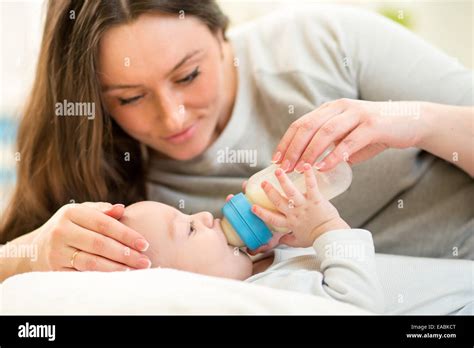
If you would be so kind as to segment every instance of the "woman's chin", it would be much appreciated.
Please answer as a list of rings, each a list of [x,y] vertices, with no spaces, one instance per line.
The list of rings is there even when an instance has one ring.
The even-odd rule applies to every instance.
[[[174,159],[174,160],[178,160],[182,161],[191,160],[200,155],[206,150],[208,144],[204,144],[202,143],[195,146],[190,147],[182,145],[182,149],[173,149],[173,150],[166,153],[166,155]]]
[[[200,131],[196,132],[191,139],[179,144],[163,143],[158,151],[167,156],[175,160],[184,161],[191,160],[195,158],[204,153],[212,141],[212,132],[205,129],[200,129]]]

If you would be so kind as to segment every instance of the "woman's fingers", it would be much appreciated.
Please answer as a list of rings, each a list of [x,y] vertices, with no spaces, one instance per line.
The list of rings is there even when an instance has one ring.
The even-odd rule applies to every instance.
[[[147,251],[149,244],[142,235],[113,218],[93,208],[84,205],[84,209],[71,209],[66,213],[72,222],[84,228],[98,233],[111,238],[129,247],[139,251]]]
[[[68,272],[77,272],[77,270],[72,268],[64,267],[61,268],[57,271]]]
[[[103,212],[104,212],[111,209],[113,206],[111,203],[107,202],[91,202],[87,201],[89,202],[84,202],[80,204],[83,205],[93,208],[94,208]]]
[[[74,268],[70,265],[71,270],[84,271],[98,271],[102,272],[125,271],[130,270],[130,268],[124,265],[110,260],[94,254],[79,250],[74,257]],[[75,249],[71,248],[71,258],[74,256]]]
[[[102,212],[107,215],[112,217],[116,219],[120,219],[123,215],[125,208],[126,207],[122,204],[116,204],[112,205],[111,203],[105,202],[84,202],[80,204],[89,207],[94,208]]]
[[[233,194],[229,194],[226,198],[225,201],[227,202],[235,196]]]
[[[311,202],[318,202],[321,200],[322,196],[320,192],[317,184],[317,180],[312,167],[309,163],[305,163],[303,166],[304,175],[305,177],[306,191],[306,195],[307,199]]]
[[[115,219],[119,220],[123,215],[125,210],[125,206],[122,204],[114,204],[111,208],[104,211],[104,215],[105,214]]]
[[[276,163],[280,163],[283,159],[284,155],[287,151],[287,150],[295,135],[298,129],[299,128],[298,123],[295,122],[291,124],[291,125],[285,133],[277,146],[276,150],[272,157],[272,162]]]
[[[304,203],[304,196],[294,185],[282,169],[278,168],[275,172],[275,176],[276,176],[288,200],[287,203],[289,205],[293,204],[293,205],[300,205]]]
[[[311,141],[304,151],[295,169],[299,172],[301,172],[304,163],[310,163],[312,166],[321,155],[330,145],[343,137],[355,128],[359,123],[359,117],[357,113],[349,111],[346,111],[330,119],[321,126],[314,135]]]
[[[303,153],[316,132],[326,121],[339,114],[343,111],[341,103],[332,102],[330,103],[325,103],[318,108],[303,116],[294,122],[287,131],[278,145],[275,155],[280,152],[280,160],[282,169],[286,171],[292,171],[296,165],[298,160]]]
[[[329,170],[333,168],[339,163],[343,161],[348,161],[352,154],[353,154],[364,148],[372,142],[372,135],[369,129],[365,126],[360,125],[353,130],[337,144],[337,146],[320,162],[315,165],[323,171]]]
[[[126,265],[133,268],[142,269],[149,268],[151,264],[149,258],[141,253],[122,244],[111,238],[76,225],[72,227],[67,241],[68,245],[78,250],[99,256],[123,265]]]
[[[252,207],[252,212],[256,215],[268,225],[271,227],[287,227],[287,221],[285,216],[281,214],[277,213],[274,212],[260,206],[254,204]]]
[[[295,133],[285,153],[283,161],[281,163],[281,168],[285,171],[291,172],[301,155],[304,151],[307,146],[310,142],[316,131],[313,125],[314,122],[310,119],[306,119],[299,127]]]

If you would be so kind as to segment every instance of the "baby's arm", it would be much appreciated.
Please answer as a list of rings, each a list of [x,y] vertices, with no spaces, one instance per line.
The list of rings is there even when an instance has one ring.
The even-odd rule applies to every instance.
[[[315,241],[313,245],[316,253],[316,267],[323,275],[321,287],[314,288],[315,294],[326,295],[339,301],[352,304],[376,313],[382,313],[384,309],[384,301],[382,289],[376,270],[373,239],[370,232],[362,229],[345,229],[343,230],[333,230],[322,234]]]
[[[278,169],[275,173],[286,197],[282,195],[269,183],[263,182],[262,187],[268,197],[277,208],[278,212],[270,211],[257,205],[253,206],[252,211],[269,225],[288,228],[292,232],[280,238],[280,243],[298,247],[307,247],[311,246],[315,249],[317,262],[314,269],[322,273],[322,281],[313,285],[315,294],[331,297],[336,300],[353,304],[373,312],[382,312],[384,307],[382,290],[376,272],[373,241],[370,232],[362,229],[351,229],[339,215],[337,210],[318,190],[316,177],[310,165],[305,163],[304,170],[306,185],[306,194],[300,193],[282,170]]]

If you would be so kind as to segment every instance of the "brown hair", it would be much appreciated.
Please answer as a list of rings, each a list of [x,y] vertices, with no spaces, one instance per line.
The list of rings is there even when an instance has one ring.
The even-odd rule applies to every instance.
[[[126,204],[146,199],[145,182],[146,163],[140,143],[126,134],[107,113],[101,102],[100,87],[97,75],[98,61],[98,45],[103,33],[112,26],[132,22],[142,14],[156,11],[168,14],[194,16],[201,20],[214,33],[221,31],[224,35],[229,21],[214,1],[129,0],[79,1],[49,0],[36,75],[30,96],[25,107],[17,138],[17,145],[21,158],[17,170],[17,182],[12,198],[4,214],[0,228],[0,243],[4,243],[37,228],[54,214],[61,206],[70,202],[96,201],[119,202]],[[95,119],[90,121],[87,117],[55,117],[55,105],[64,101],[72,102],[86,102],[95,104]],[[127,154],[129,161],[123,159]]]

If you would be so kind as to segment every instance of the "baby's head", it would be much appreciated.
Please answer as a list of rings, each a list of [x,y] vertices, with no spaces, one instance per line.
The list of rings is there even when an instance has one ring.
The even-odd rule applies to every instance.
[[[244,279],[252,275],[252,263],[249,257],[244,253],[227,244],[225,236],[220,226],[220,220],[215,218],[208,212],[202,212],[191,215],[187,215],[172,207],[161,203],[150,201],[144,201],[127,206],[123,216],[120,221],[144,236],[151,246],[145,253],[150,259],[153,267],[163,267],[176,269],[208,275],[238,279]]]

